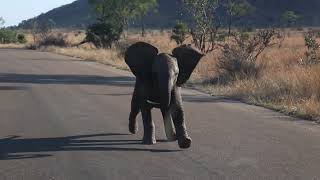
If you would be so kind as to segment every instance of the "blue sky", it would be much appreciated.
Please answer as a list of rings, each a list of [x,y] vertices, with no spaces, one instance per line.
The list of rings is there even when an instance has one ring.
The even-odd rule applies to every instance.
[[[22,21],[39,15],[59,6],[73,2],[74,0],[0,0],[2,1],[0,7],[0,17],[3,17],[6,22],[5,25],[6,26],[16,25]]]

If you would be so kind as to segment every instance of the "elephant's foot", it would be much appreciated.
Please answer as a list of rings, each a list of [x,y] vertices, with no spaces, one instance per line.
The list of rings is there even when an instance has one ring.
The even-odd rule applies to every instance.
[[[178,143],[180,148],[185,149],[189,148],[191,145],[192,139],[189,137],[183,137],[178,139]]]
[[[138,132],[138,127],[136,123],[134,122],[136,121],[129,121],[129,129],[130,133],[135,134]]]
[[[143,144],[148,145],[152,145],[156,144],[156,139],[154,138],[143,138],[142,143]]]

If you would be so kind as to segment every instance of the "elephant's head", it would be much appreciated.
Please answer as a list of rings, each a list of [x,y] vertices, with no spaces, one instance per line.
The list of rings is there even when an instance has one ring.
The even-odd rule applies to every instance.
[[[127,51],[125,56],[125,60],[128,65],[135,76],[143,82],[153,87],[153,91],[158,97],[161,107],[168,107],[170,103],[171,99],[171,95],[172,91],[175,86],[182,86],[190,77],[193,71],[203,55],[200,51],[187,45],[185,45],[178,47],[173,50],[172,55],[162,53],[158,55],[158,49],[150,44],[142,42],[139,42],[129,47]]]
[[[155,99],[159,102],[161,107],[164,108],[169,107],[171,100],[172,92],[174,88],[176,85],[179,73],[179,69],[177,60],[173,57],[172,56],[167,54],[161,53],[155,59],[153,63],[152,68],[153,88],[153,93],[155,93]]]

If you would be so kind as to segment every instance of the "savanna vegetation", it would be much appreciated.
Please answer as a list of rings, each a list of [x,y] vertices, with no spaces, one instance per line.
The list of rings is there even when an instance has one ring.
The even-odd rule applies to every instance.
[[[201,50],[206,55],[201,62],[188,85],[215,95],[231,97],[250,103],[261,105],[281,111],[285,113],[320,122],[320,46],[319,42],[320,34],[320,29],[315,28],[303,28],[302,25],[312,21],[307,15],[314,12],[297,11],[294,5],[300,2],[290,2],[291,9],[286,9],[281,6],[276,8],[283,10],[272,14],[274,24],[265,22],[258,25],[262,28],[257,28],[257,24],[251,26],[249,22],[256,22],[263,12],[271,11],[268,5],[276,3],[272,1],[265,2],[265,9],[261,11],[262,4],[248,0],[184,0],[178,5],[180,12],[185,12],[185,17],[175,21],[170,29],[164,26],[155,30],[149,29],[147,18],[158,9],[161,1],[151,0],[89,0],[90,9],[95,13],[94,20],[83,30],[57,30],[56,20],[37,21],[37,18],[24,22],[28,24],[27,34],[28,47],[81,58],[87,60],[96,61],[123,69],[127,69],[123,59],[124,50],[131,44],[138,41],[148,42],[158,47],[164,52],[170,52],[175,47],[181,44],[191,44]],[[130,24],[134,22],[139,22],[134,27]],[[299,5],[307,10],[307,5]]]
[[[4,25],[5,21],[1,16],[0,18],[0,44],[6,44],[19,43],[23,44],[27,42],[25,34],[22,33],[18,33],[17,31],[1,27]]]

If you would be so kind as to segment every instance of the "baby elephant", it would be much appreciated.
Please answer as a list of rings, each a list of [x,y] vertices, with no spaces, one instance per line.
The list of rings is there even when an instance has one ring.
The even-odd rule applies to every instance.
[[[190,77],[193,71],[204,54],[198,50],[188,45],[184,45],[176,48],[173,50],[172,55],[163,53],[160,54],[157,48],[145,42],[138,42],[128,48],[125,54],[125,61],[130,68],[132,72],[136,77],[136,82],[131,103],[131,112],[129,118],[129,131],[134,134],[136,133],[138,129],[136,119],[137,114],[141,111],[142,115],[144,129],[143,144],[154,144],[156,143],[154,122],[153,124],[151,113],[152,108],[159,108],[161,111],[163,116],[166,135],[169,141],[174,141],[178,140],[179,148],[189,148],[192,141],[187,132],[185,121],[184,112],[182,104],[181,87]]]

